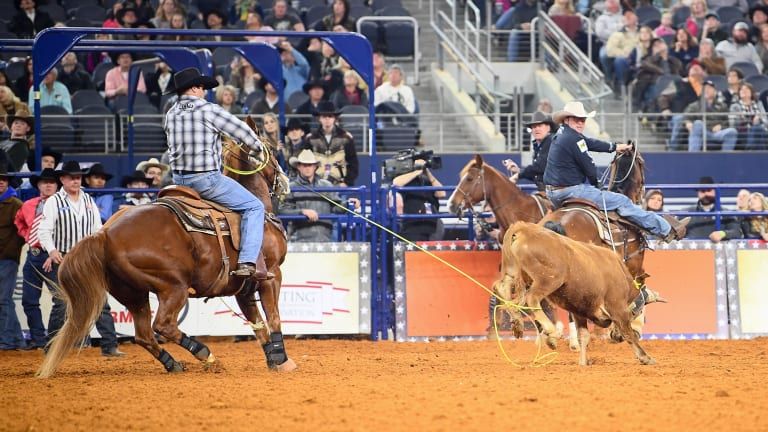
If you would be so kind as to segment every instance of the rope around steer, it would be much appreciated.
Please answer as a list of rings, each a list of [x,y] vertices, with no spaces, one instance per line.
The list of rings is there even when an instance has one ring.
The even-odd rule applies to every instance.
[[[535,325],[535,320],[525,311],[539,310],[542,308],[536,308],[515,303],[513,301],[504,299],[473,277],[454,265],[430,251],[359,213],[347,208],[316,191],[311,187],[307,185],[298,185],[303,188],[319,196],[333,205],[364,220],[400,240],[433,258],[472,282],[502,303],[494,307],[494,329],[500,351],[506,360],[515,366],[522,368],[524,367],[512,359],[507,353],[500,339],[496,317],[496,310],[501,307],[514,309],[521,313]],[[541,344],[539,344],[536,355],[530,362],[531,367],[539,367],[544,366],[552,362],[558,354],[557,352],[551,352],[541,356]]]

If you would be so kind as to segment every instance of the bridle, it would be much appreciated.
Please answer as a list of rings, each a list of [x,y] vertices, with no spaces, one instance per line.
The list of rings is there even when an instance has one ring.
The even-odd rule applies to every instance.
[[[246,151],[242,143],[238,143],[231,141],[224,148],[228,155],[246,166],[253,166],[255,163],[255,168],[247,170],[240,170],[229,166],[225,164],[223,165],[224,169],[233,173],[244,176],[248,176],[261,173],[268,165],[274,169],[275,173],[269,192],[270,198],[274,197],[277,193],[280,177],[282,170],[272,156],[268,145],[263,145],[262,149],[263,160],[256,159],[256,153],[249,149]],[[240,156],[241,152],[249,154],[247,159]],[[233,147],[237,148],[237,151],[232,150]]]

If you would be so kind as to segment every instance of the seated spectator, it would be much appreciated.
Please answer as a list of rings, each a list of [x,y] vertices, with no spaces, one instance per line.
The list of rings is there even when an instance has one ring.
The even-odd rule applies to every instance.
[[[757,5],[750,7],[749,16],[751,26],[750,31],[750,40],[756,45],[760,42],[760,37],[761,27],[768,23],[768,6],[762,5]]]
[[[32,81],[33,65],[31,57],[27,57],[25,61],[25,66],[23,74],[15,80],[14,80],[10,86],[14,94],[20,98],[28,95],[33,83]]]
[[[264,12],[259,0],[236,0],[233,2],[228,2],[232,5],[229,10],[229,22],[236,23],[246,22],[249,14],[254,13],[260,17],[258,18],[263,18]]]
[[[113,176],[104,169],[103,165],[99,163],[94,163],[87,171],[83,178],[86,187],[92,189],[104,189],[107,183]],[[104,223],[113,215],[114,201],[114,196],[110,193],[95,191],[89,191],[89,194],[93,199],[98,208],[102,223]]]
[[[344,73],[344,87],[336,91],[330,98],[333,103],[340,109],[348,105],[359,105],[367,107],[368,105],[368,99],[366,93],[360,87],[360,77],[354,70],[349,70]]]
[[[276,90],[270,82],[265,78],[260,79],[260,87],[263,92],[264,90],[264,96],[256,101],[256,102],[250,109],[251,114],[264,114],[270,112],[277,114],[279,113],[279,104],[278,106],[279,97]],[[285,112],[291,112],[291,108],[286,102],[285,107]]]
[[[178,0],[162,0],[159,5],[154,17],[149,21],[157,28],[171,28],[171,18],[176,14],[186,15],[184,8]]]
[[[708,12],[702,28],[700,40],[707,38],[711,40],[715,46],[720,42],[728,39],[728,33],[721,28],[721,24],[718,13],[713,12]]]
[[[760,215],[741,219],[741,226],[744,238],[751,239],[759,239],[764,241],[768,241],[768,217]],[[765,197],[762,193],[757,192],[750,194],[748,201],[748,210],[754,212],[763,212],[768,211],[768,203]]]
[[[130,68],[133,62],[133,54],[129,52],[119,52],[114,54],[113,61],[116,66],[108,71],[105,78],[105,96],[108,102],[112,101],[118,96],[124,96],[128,94],[129,83],[128,78]],[[145,93],[148,91],[142,74],[140,74],[136,89],[138,92]]]
[[[750,211],[749,206],[749,200],[751,193],[748,189],[740,189],[736,197],[736,211]]]
[[[382,84],[387,81],[386,62],[383,52],[377,50],[373,54],[373,64],[374,84],[374,88],[378,88]]]
[[[737,219],[731,216],[722,216],[719,231],[716,227],[716,219],[713,214],[712,216],[693,216],[687,227],[686,239],[703,239],[707,238],[716,243],[723,240],[738,239],[742,238],[742,232],[741,227]],[[715,213],[716,204],[715,202],[716,198],[714,188],[703,186],[697,191],[698,200],[696,205],[685,209],[685,211]],[[706,176],[699,179],[699,184],[704,185],[716,184],[714,180],[711,176]]]
[[[28,112],[29,110],[27,104],[23,102],[17,97],[13,93],[9,87],[0,84],[0,135],[4,140],[10,136],[10,125],[6,123],[6,116],[14,114],[21,111]]]
[[[758,70],[762,73],[763,66],[762,61],[757,53],[754,46],[749,40],[749,26],[743,22],[739,22],[734,25],[732,32],[732,38],[729,40],[722,41],[716,45],[716,52],[725,59],[726,67],[730,69],[733,64],[739,62],[749,62],[754,64]]]
[[[306,30],[301,20],[293,14],[288,11],[288,4],[287,0],[276,0],[273,5],[272,12],[264,19],[264,23],[277,31],[304,31]]]
[[[327,199],[340,203],[343,203],[336,192],[323,192],[321,197],[309,190],[321,187],[333,187],[332,183],[316,175],[316,171],[320,163],[311,150],[305,149],[299,153],[297,157],[291,158],[290,164],[299,174],[290,182],[291,192],[279,207],[279,214],[288,215],[304,215],[307,220],[291,221],[288,225],[288,231],[289,241],[304,242],[325,242],[332,241],[333,221],[320,219],[320,215],[344,213],[344,210],[330,204]]]
[[[72,95],[79,90],[86,89],[92,89],[93,85],[90,74],[78,63],[77,55],[73,52],[69,52],[61,59],[61,70],[58,77],[59,81],[65,85],[71,95]]]
[[[651,52],[651,45],[653,38],[653,33],[650,27],[646,26],[641,26],[639,31],[638,42],[637,46],[631,50],[628,56],[616,58],[614,62],[614,69],[619,85],[624,86],[635,77],[642,62]]]
[[[86,54],[85,61],[85,68],[87,72],[93,74],[97,66],[102,63],[112,63],[112,59],[108,52],[104,51],[90,51]],[[112,40],[111,34],[97,34],[94,36],[96,40]],[[103,90],[103,88],[99,88],[99,90]]]
[[[188,28],[186,20],[186,14],[181,12],[177,12],[172,14],[169,21],[169,29],[176,30],[183,30]],[[160,40],[183,41],[188,41],[196,39],[191,36],[181,35],[159,35],[158,38]]]
[[[134,3],[136,11],[136,23],[149,23],[152,18],[156,15],[154,9],[151,4],[150,0],[130,0]]]
[[[496,26],[496,30],[512,30],[509,37],[507,56],[507,60],[512,62],[527,59],[527,56],[520,56],[519,54],[521,47],[526,54],[529,51],[531,24],[532,19],[536,17],[538,13],[538,3],[534,0],[520,0],[514,8],[512,8],[497,21]],[[619,0],[609,0],[613,2]]]
[[[686,20],[684,26],[688,31],[690,35],[697,37],[697,39],[701,38],[707,15],[709,11],[705,0],[692,0],[690,3],[690,15]]]
[[[333,0],[332,5],[332,13],[324,17],[314,29],[318,31],[336,31],[336,26],[342,26],[346,31],[351,32],[356,31],[355,22],[353,18],[349,16],[350,8],[349,0]]]
[[[159,62],[155,64],[155,71],[146,82],[147,88],[147,93],[152,104],[159,107],[163,95],[167,93],[172,79],[173,74],[168,65],[164,62]]]
[[[688,68],[688,74],[677,87],[671,88],[671,92],[666,89],[662,89],[661,93],[656,102],[662,114],[669,115],[673,112],[677,113],[681,112],[689,105],[700,98],[705,77],[703,68],[696,62],[691,62]]]
[[[35,0],[15,0],[14,3],[18,11],[10,20],[8,27],[9,31],[16,34],[19,39],[33,39],[37,33],[49,27],[53,27],[55,23],[47,13],[38,9]]]
[[[543,99],[540,99],[535,110],[535,111],[539,111],[551,115],[553,112],[553,108],[550,100],[546,98],[541,98]]]
[[[248,96],[254,91],[260,87],[260,83],[262,78],[260,73],[256,72],[250,62],[244,58],[238,57],[233,60],[232,72],[230,76],[229,83],[238,90],[239,104],[243,105]],[[250,107],[246,107],[245,108],[250,109]]]
[[[697,40],[689,34],[687,30],[683,28],[679,28],[676,32],[674,45],[671,48],[671,54],[682,62],[683,66],[686,67],[694,59],[698,57],[699,51]]]
[[[726,73],[725,60],[717,55],[715,52],[715,43],[710,39],[706,38],[701,41],[699,48],[699,53],[698,62],[703,68],[707,75],[725,75]]]
[[[297,107],[294,113],[302,116],[302,121],[305,126],[310,124],[310,118],[315,115],[318,106],[324,99],[325,101],[326,87],[325,83],[321,80],[312,80],[303,85],[302,90],[309,96],[308,100]]]
[[[599,56],[602,65],[607,65],[607,53],[606,55],[607,42],[611,35],[621,30],[624,25],[624,19],[621,10],[619,0],[606,0],[604,3],[604,9],[602,14],[595,19],[595,33],[601,45]],[[534,1],[534,9],[537,7]],[[604,73],[607,73],[604,69]]]
[[[622,30],[611,35],[608,40],[606,46],[606,57],[605,61],[610,62],[610,64],[603,63],[603,71],[612,69],[615,59],[628,56],[632,50],[636,47],[639,39],[637,17],[633,11],[628,10],[623,13],[624,25]],[[609,84],[615,89],[618,89],[617,80],[624,77],[617,76],[610,78],[610,74],[605,74]]]
[[[341,60],[339,56],[331,46],[331,45],[324,41],[320,42],[315,38],[310,44],[308,51],[308,58],[310,65],[310,78],[323,80],[326,84],[326,89],[329,94],[341,87],[343,78],[342,72],[340,70],[340,64]]]
[[[396,102],[404,106],[409,113],[414,114],[416,107],[416,103],[415,96],[412,89],[406,85],[402,67],[396,64],[390,67],[389,74],[389,81],[379,87],[375,91],[375,106],[385,102]]]
[[[66,86],[57,80],[58,71],[54,66],[46,75],[40,88],[40,108],[53,105],[62,107],[70,114],[72,114],[71,97],[69,92]],[[33,88],[30,88],[28,96],[28,104],[30,111],[34,113],[34,93]]]
[[[275,31],[271,26],[263,25],[261,14],[252,12],[247,14],[245,29],[252,31],[260,31],[264,32],[269,31]],[[245,36],[245,40],[252,42],[262,42],[276,45],[280,41],[280,37],[252,36]]]
[[[729,123],[731,128],[735,128],[739,134],[739,139],[742,143],[746,142],[746,150],[763,150],[768,148],[768,116],[761,102],[759,102],[751,84],[745,82],[741,84],[739,91],[739,99],[733,103],[730,107]]]
[[[56,169],[62,160],[63,154],[55,151],[49,147],[44,146],[42,152],[40,170],[47,168],[51,168]],[[26,163],[28,171],[38,171],[35,161],[34,147],[33,144],[30,148],[30,154]]]
[[[213,31],[227,30],[227,18],[222,11],[214,9],[207,12],[204,16],[204,22],[207,29]],[[210,36],[201,37],[200,40],[207,41],[213,41],[220,42],[225,40],[223,36],[217,35],[212,35]]]
[[[727,84],[727,88],[722,94],[723,100],[730,108],[730,105],[739,99],[739,91],[741,84],[743,80],[743,74],[739,69],[733,68],[728,71],[726,76]]]
[[[283,77],[286,83],[283,94],[287,97],[297,91],[301,90],[309,77],[309,63],[305,57],[287,41],[281,41],[278,46],[282,63]]]
[[[275,151],[275,157],[278,163],[284,171],[287,171],[287,161],[285,147],[280,137],[279,117],[275,114],[270,112],[263,115],[262,124],[263,133],[261,134],[262,142],[266,144]]]
[[[136,170],[144,173],[146,177],[152,179],[151,188],[160,189],[170,184],[169,178],[170,170],[170,165],[161,162],[156,158],[153,157],[145,161],[140,162],[136,167]]]
[[[216,90],[216,102],[223,108],[232,114],[239,115],[243,113],[239,104],[237,104],[237,89],[231,85],[225,85],[221,86],[218,86]]]
[[[665,36],[671,36],[675,35],[675,29],[673,25],[673,18],[671,12],[666,12],[661,15],[660,25],[655,28],[653,32],[656,38],[661,38]]]
[[[573,4],[573,0],[555,0],[551,7],[550,7],[548,11],[548,15],[552,16],[563,15],[575,15],[576,11]]]
[[[735,149],[738,136],[737,130],[728,126],[728,109],[724,103],[718,100],[715,85],[710,81],[705,81],[703,87],[704,98],[690,104],[685,110],[686,118],[686,127],[689,132],[688,151],[701,151],[703,147],[704,136],[706,132],[707,147],[711,149],[713,144],[721,144],[724,151],[731,151]],[[703,121],[701,115],[696,113],[706,113],[706,125]]]
[[[154,179],[147,178],[144,172],[136,170],[132,175],[123,177],[121,181],[121,187],[129,189],[148,189],[152,183]],[[119,209],[151,203],[152,199],[150,195],[146,193],[137,191],[138,192],[127,192],[123,194],[122,199],[119,204]]]
[[[304,137],[307,132],[307,130],[303,122],[299,119],[294,117],[289,119],[284,131],[285,147],[284,152],[288,161],[290,161],[292,157],[296,157],[305,147]],[[289,163],[289,168],[287,171],[291,178],[296,175],[296,171]]]
[[[132,1],[125,1],[121,9],[118,10],[115,16],[118,27],[116,28],[127,28],[129,29],[134,28],[139,24],[138,15],[139,12],[136,4]],[[134,35],[122,34],[117,34],[112,37],[117,40],[133,40],[135,39]]]
[[[657,189],[652,189],[645,194],[644,200],[644,204],[643,208],[648,211],[657,212],[664,212],[664,196],[661,190]]]
[[[30,149],[34,148],[30,141],[34,131],[34,119],[26,108],[21,108],[14,114],[8,114],[5,118],[5,123],[10,126],[10,137],[0,143],[0,150],[4,151],[11,165],[11,170],[16,172],[20,171],[30,156]]]
[[[396,196],[396,208],[397,214],[416,214],[431,215],[439,213],[439,200],[446,197],[445,191],[401,191]],[[401,222],[400,234],[412,241],[426,241],[443,239],[440,219],[426,218],[424,219],[406,219]],[[414,162],[414,170],[396,177],[392,181],[393,186],[402,187],[431,186],[436,187],[443,186],[425,165],[426,161],[419,159]]]
[[[764,25],[760,27],[759,39],[756,45],[756,50],[762,62],[763,66],[763,70],[768,70],[768,24],[764,24]]]
[[[115,1],[112,5],[107,14],[106,18],[102,24],[102,28],[122,28],[121,24],[117,20],[118,12],[122,9],[124,5],[122,1]]]
[[[335,185],[344,186],[353,186],[359,172],[359,162],[353,136],[338,125],[337,120],[339,114],[332,102],[324,101],[318,105],[316,114],[319,124],[318,128],[313,130],[305,139],[305,145],[313,151],[317,159],[321,162],[317,174]]]
[[[654,39],[651,46],[651,55],[645,58],[638,69],[636,81],[633,90],[633,111],[641,110],[645,112],[651,111],[652,105],[651,96],[653,85],[661,75],[666,74],[680,75],[684,69],[679,59],[670,56],[666,42],[662,39]]]

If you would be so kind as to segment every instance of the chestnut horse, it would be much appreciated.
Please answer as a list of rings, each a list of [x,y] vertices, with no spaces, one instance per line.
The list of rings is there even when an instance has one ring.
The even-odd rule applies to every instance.
[[[38,372],[39,377],[50,377],[69,351],[85,338],[102,307],[108,292],[129,310],[134,320],[136,342],[147,350],[170,372],[181,372],[186,367],[158,345],[154,332],[187,349],[207,369],[219,367],[219,363],[207,346],[181,332],[177,324],[178,315],[189,297],[206,298],[235,295],[243,315],[251,323],[258,341],[262,344],[270,369],[289,372],[297,367],[286,355],[282,337],[278,302],[282,276],[279,267],[288,251],[286,239],[280,224],[265,223],[263,252],[268,269],[276,276],[273,280],[244,284],[242,279],[233,278],[225,284],[216,284],[224,265],[220,246],[215,236],[187,231],[174,213],[164,206],[148,204],[122,210],[116,213],[99,232],[82,240],[66,256],[59,269],[59,292],[67,306],[67,318],[61,330],[50,343],[48,352]],[[263,201],[267,215],[273,212],[271,195],[282,174],[272,152],[263,152],[269,159],[260,163],[240,146],[226,142],[224,164],[228,174]],[[150,291],[157,296],[159,304],[155,320],[152,325],[149,298]],[[231,269],[237,265],[237,252],[225,241]],[[266,325],[260,315],[255,297],[257,290],[267,319]],[[254,122],[248,117],[248,124],[255,130]]]

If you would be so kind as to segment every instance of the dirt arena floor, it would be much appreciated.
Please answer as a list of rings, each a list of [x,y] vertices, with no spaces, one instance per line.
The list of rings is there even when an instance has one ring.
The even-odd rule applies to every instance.
[[[556,360],[546,367],[517,369],[504,361],[494,341],[413,343],[323,340],[287,340],[287,349],[301,369],[288,375],[268,372],[261,349],[254,343],[208,342],[211,348],[227,369],[219,374],[207,373],[176,346],[166,347],[177,359],[187,359],[188,372],[169,376],[146,352],[136,345],[121,345],[127,356],[122,359],[103,359],[95,347],[67,359],[54,379],[38,380],[32,376],[42,356],[41,352],[0,352],[0,431],[73,431],[131,430],[154,431],[204,430],[247,431],[418,431],[593,430],[614,431],[765,431],[768,427],[768,339],[747,341],[645,342],[644,347],[660,364],[640,367],[626,344],[616,345],[593,340],[594,366],[578,368],[576,354],[570,353],[564,340]],[[520,360],[532,358],[535,348],[531,341],[505,342],[509,354]]]

